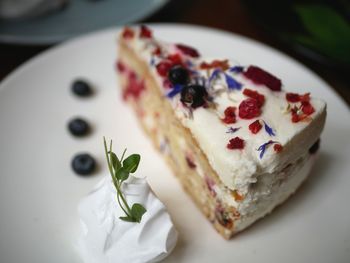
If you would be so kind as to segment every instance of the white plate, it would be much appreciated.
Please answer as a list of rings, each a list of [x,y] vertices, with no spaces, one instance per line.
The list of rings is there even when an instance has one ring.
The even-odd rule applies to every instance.
[[[0,209],[1,213],[0,228],[0,261],[8,263],[31,262],[80,262],[73,246],[79,229],[76,207],[78,202],[107,171],[103,154],[102,135],[113,139],[120,152],[126,145],[130,152],[138,152],[142,154],[140,174],[147,176],[151,185],[168,208],[180,233],[178,246],[166,262],[328,262],[348,262],[350,255],[350,211],[349,207],[350,167],[350,117],[348,108],[326,83],[302,65],[275,50],[237,35],[206,28],[182,25],[153,25],[154,33],[162,39],[186,43],[197,47],[205,55],[232,57],[244,64],[256,63],[282,78],[286,87],[292,91],[309,92],[328,101],[328,119],[322,139],[322,151],[310,178],[295,196],[273,213],[230,241],[225,241],[215,231],[182,190],[179,184],[139,128],[131,111],[121,100],[115,84],[114,70],[116,29],[90,35],[65,43],[45,52],[19,68],[1,84],[0,95]],[[69,166],[74,153],[85,150],[94,153],[100,166],[97,176],[82,178],[74,174]],[[76,114],[85,117],[95,126],[91,136],[80,139],[72,138],[66,129],[67,121]],[[70,94],[70,82],[77,77],[84,77],[93,83],[97,94],[91,98],[81,99]]]

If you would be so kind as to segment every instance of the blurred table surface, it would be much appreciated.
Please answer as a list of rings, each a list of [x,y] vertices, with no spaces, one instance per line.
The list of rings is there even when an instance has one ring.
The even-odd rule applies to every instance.
[[[251,38],[280,50],[304,64],[311,69],[332,86],[335,91],[350,105],[350,83],[348,75],[334,69],[326,68],[318,63],[304,57],[277,40],[274,36],[264,31],[252,15],[248,12],[247,8],[244,4],[244,0],[184,0],[173,0],[156,13],[140,22],[145,23],[155,22],[178,23],[186,23],[211,27],[225,30]],[[50,48],[50,46],[16,45],[0,44],[0,81],[21,64],[32,57],[46,49]]]

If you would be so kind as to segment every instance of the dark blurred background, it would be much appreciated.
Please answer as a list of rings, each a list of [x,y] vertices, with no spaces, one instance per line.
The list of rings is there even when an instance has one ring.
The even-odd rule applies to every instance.
[[[349,0],[317,1],[267,0],[263,1],[255,0],[173,0],[168,2],[157,11],[145,19],[133,21],[139,23],[163,22],[168,23],[187,23],[212,27],[236,33],[251,38],[280,50],[301,62],[313,70],[326,81],[350,104],[350,83],[349,79],[350,67],[350,4]],[[0,43],[0,81],[22,63],[39,53],[57,43],[43,44],[23,43],[19,44],[7,43]],[[111,0],[85,0],[98,3]],[[0,29],[2,23],[9,23],[0,19]]]

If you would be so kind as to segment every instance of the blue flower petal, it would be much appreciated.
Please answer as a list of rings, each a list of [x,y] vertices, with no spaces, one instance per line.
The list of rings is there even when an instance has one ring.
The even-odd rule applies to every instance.
[[[230,72],[239,73],[243,71],[243,67],[241,66],[236,66],[229,68],[229,70]]]
[[[241,90],[242,86],[242,84],[238,82],[232,77],[229,75],[225,73],[225,77],[226,81],[227,84],[229,89],[234,89]]]
[[[227,133],[234,133],[238,131],[241,127],[235,128],[231,127],[230,126],[226,132]]]
[[[166,96],[169,98],[172,98],[181,92],[183,88],[183,85],[176,84],[172,89]]]
[[[259,147],[257,150],[257,151],[261,151],[260,152],[259,158],[262,159],[264,155],[267,148],[270,144],[277,143],[276,141],[269,140],[269,141],[265,143],[260,146]]]
[[[209,83],[213,80],[217,78],[221,72],[221,70],[219,69],[215,69],[212,73],[208,80]]]
[[[268,134],[271,136],[275,136],[276,135],[273,129],[264,121],[264,124],[265,130],[267,133]]]

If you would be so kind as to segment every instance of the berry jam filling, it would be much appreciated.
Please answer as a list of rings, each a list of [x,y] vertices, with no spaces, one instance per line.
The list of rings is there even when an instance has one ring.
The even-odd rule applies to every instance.
[[[194,85],[190,85],[184,86],[182,90],[181,91],[181,96],[180,101],[186,106],[194,108],[194,109],[204,105],[205,104],[207,100],[208,94],[204,86],[203,86],[195,84]]]
[[[244,147],[244,140],[238,137],[236,137],[231,139],[230,140],[228,144],[227,143],[227,148],[231,150],[236,149],[243,149]]]
[[[123,75],[127,78],[127,82],[126,87],[123,91],[123,99],[125,100],[131,97],[135,99],[138,99],[143,90],[145,90],[144,80],[143,79],[139,79],[134,71],[132,71],[125,66],[124,65]]]
[[[226,228],[231,229],[233,226],[233,220],[230,218],[229,217],[228,213],[224,211],[224,209],[219,205],[218,205],[215,210],[215,216],[217,220],[220,224]]]
[[[205,175],[205,180],[207,187],[209,190],[211,195],[214,197],[216,196],[216,193],[214,189],[215,183],[210,177],[206,176]]]
[[[239,117],[243,119],[252,119],[260,116],[261,112],[261,110],[259,106],[260,104],[257,100],[252,98],[249,98],[242,101],[239,106]]]
[[[261,94],[256,91],[248,89],[244,89],[243,92],[244,95],[251,98],[255,99],[259,102],[258,103],[259,108],[260,106],[261,108],[265,101],[265,96]]]
[[[252,81],[256,84],[260,84],[264,85],[273,91],[280,91],[282,86],[282,81],[268,72],[256,66],[249,66],[247,70],[243,72],[244,76]]]
[[[224,112],[224,118],[220,120],[222,120],[225,124],[232,124],[236,122],[236,117],[235,110],[236,112],[236,107],[235,107],[229,106],[231,107],[227,107]]]
[[[175,46],[185,55],[195,58],[196,58],[200,56],[199,52],[195,49],[189,46],[181,44],[176,44]]]
[[[249,125],[249,130],[254,134],[256,134],[261,130],[262,126],[262,125],[259,120],[257,120],[253,122]]]
[[[315,154],[319,149],[320,145],[320,139],[318,139],[309,149],[309,153],[311,154]]]
[[[196,168],[196,165],[192,157],[191,159],[191,156],[187,155],[186,155],[185,160],[186,158],[187,166],[188,164],[189,168],[194,169]]]

